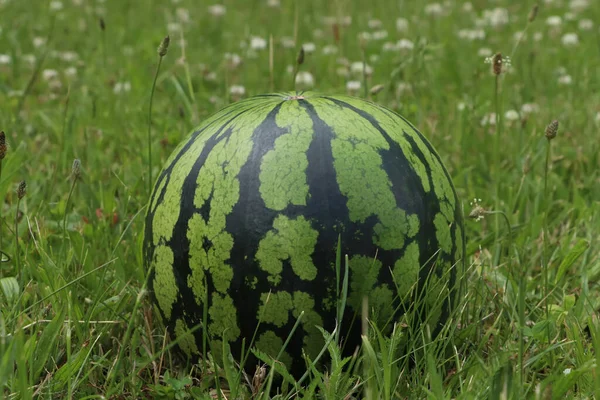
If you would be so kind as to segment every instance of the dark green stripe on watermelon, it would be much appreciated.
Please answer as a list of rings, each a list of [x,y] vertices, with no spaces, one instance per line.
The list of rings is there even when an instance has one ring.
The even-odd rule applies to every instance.
[[[316,324],[332,332],[335,325],[336,301],[335,249],[340,234],[344,252],[351,258],[351,291],[342,334],[350,352],[360,341],[357,323],[350,331],[354,311],[359,313],[362,294],[368,295],[381,325],[410,305],[396,296],[396,287],[405,295],[421,276],[421,286],[430,272],[453,293],[456,276],[454,265],[463,256],[462,214],[449,177],[433,147],[408,123],[388,110],[360,100],[344,97],[295,96],[282,94],[261,96],[234,104],[212,118],[175,151],[157,182],[147,214],[144,249],[148,267],[155,266],[149,282],[159,309],[168,329],[177,336],[201,322],[205,301],[209,311],[208,328],[213,346],[220,349],[219,337],[229,341],[237,358],[243,338],[248,344],[260,319],[256,345],[263,351],[276,356],[302,310],[305,314],[282,359],[296,373],[303,371],[302,349],[313,358],[323,343]],[[179,345],[188,353],[198,353],[204,330],[199,329],[193,339],[188,336]],[[450,305],[445,299],[443,308],[431,317],[432,328],[438,331]]]

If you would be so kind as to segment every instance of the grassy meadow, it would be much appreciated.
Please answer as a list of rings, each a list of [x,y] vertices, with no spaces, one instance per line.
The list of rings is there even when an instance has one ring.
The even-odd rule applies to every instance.
[[[5,132],[6,148],[0,143],[0,251],[0,399],[112,398],[217,399],[422,399],[600,399],[600,3],[594,0],[532,0],[360,1],[229,0],[206,2],[190,0],[0,0],[0,131]],[[206,117],[233,101],[259,93],[307,88],[330,94],[349,93],[387,106],[410,120],[436,147],[452,176],[464,208],[468,258],[458,305],[440,336],[432,338],[401,320],[390,337],[371,330],[360,353],[344,360],[334,342],[325,350],[331,360],[321,370],[309,369],[302,383],[280,375],[270,367],[255,376],[242,375],[232,361],[223,367],[212,361],[188,366],[172,348],[146,291],[141,246],[145,210],[150,187],[173,148]],[[166,34],[171,37],[167,53],[161,58],[156,50]],[[303,64],[296,64],[301,46],[304,50]]]

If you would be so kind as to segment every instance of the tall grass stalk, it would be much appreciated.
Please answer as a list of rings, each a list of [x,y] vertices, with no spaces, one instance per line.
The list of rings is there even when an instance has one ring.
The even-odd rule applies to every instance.
[[[15,261],[17,273],[19,275],[20,285],[21,289],[23,286],[23,272],[21,268],[20,260],[19,239],[18,222],[19,224],[19,213],[21,201],[25,195],[27,186],[25,181],[21,181],[18,187],[17,192],[17,206],[15,216],[14,226],[15,234]]]
[[[527,21],[524,29],[520,34],[518,39],[512,49],[510,57],[512,59],[522,41],[525,37],[529,27],[531,24],[536,18],[538,13],[539,7],[538,3],[534,4],[528,15]]]
[[[152,189],[153,184],[152,169],[152,137],[151,133],[152,125],[152,111],[153,101],[156,85],[157,80],[162,62],[163,58],[167,53],[170,42],[170,37],[166,36],[162,41],[157,50],[159,58],[151,89],[148,113],[148,132],[147,136],[148,144],[148,190],[147,195],[150,196]]]
[[[7,149],[5,132],[0,130],[0,181],[1,183],[3,161],[6,155]],[[2,207],[0,207],[0,265],[4,260],[4,251],[2,239],[4,237],[2,236],[4,225],[4,220],[2,214]],[[0,270],[0,280],[3,275],[1,267]]]
[[[60,253],[64,260],[64,254],[67,237],[67,218],[69,207],[77,182],[81,176],[81,163],[79,159],[75,159],[72,165],[72,169],[70,178],[72,182],[64,208],[63,218],[62,225],[62,229],[63,239]]]
[[[541,266],[543,271],[544,289],[544,305],[546,320],[550,322],[550,294],[549,271],[549,259],[546,255],[547,239],[549,234],[548,219],[548,211],[551,203],[550,196],[548,192],[548,178],[550,165],[551,149],[552,140],[556,137],[559,125],[558,120],[554,120],[545,128],[545,136],[547,140],[544,175],[544,191],[543,202],[544,206],[542,232],[542,241]],[[546,331],[549,344],[551,339],[550,323],[547,323],[547,329]],[[554,361],[554,354],[552,351],[550,355],[552,361]]]

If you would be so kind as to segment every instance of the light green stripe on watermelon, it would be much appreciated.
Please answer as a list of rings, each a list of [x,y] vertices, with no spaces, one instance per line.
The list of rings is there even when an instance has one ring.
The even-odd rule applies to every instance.
[[[352,257],[349,261],[350,275],[350,286],[348,304],[355,312],[360,312],[362,308],[363,297],[368,297],[370,309],[378,310],[378,315],[372,317],[378,321],[383,322],[392,315],[392,311],[393,292],[385,285],[381,285],[377,286],[379,276],[382,265],[381,261],[373,258],[360,255]]]
[[[441,213],[437,213],[434,219],[434,223],[436,230],[436,236],[438,243],[440,247],[445,253],[450,254],[452,250],[452,246],[453,244],[451,235],[450,228],[448,221]]]
[[[166,242],[171,239],[175,225],[179,217],[180,205],[183,185],[186,178],[189,174],[198,157],[203,146],[208,136],[203,136],[198,138],[190,150],[182,155],[177,164],[177,173],[171,175],[170,179],[167,185],[163,200],[156,207],[153,219],[153,241],[155,245],[159,244],[162,237]]]
[[[156,205],[159,200],[159,195],[162,191],[168,180],[168,175],[166,174],[161,176],[160,176],[153,190],[153,197],[150,210],[154,211],[156,209]]]
[[[290,219],[285,216],[281,215],[276,217],[273,223],[273,229],[268,232],[260,242],[256,254],[261,269],[269,273],[268,281],[275,285],[280,284],[283,261],[289,259],[293,272],[302,280],[313,280],[317,274],[317,270],[312,261],[311,257],[317,242],[318,232],[311,227],[311,223],[302,216],[295,219]]]
[[[264,323],[269,323],[279,327],[281,327],[288,323],[290,311],[293,307],[291,294],[289,292],[279,291],[281,292],[267,293],[261,293],[261,304],[257,313],[257,321]]]
[[[195,354],[199,354],[199,351],[192,333],[190,333],[185,322],[181,319],[177,319],[174,331],[177,338],[178,344],[183,351],[189,356]]]
[[[208,325],[208,331],[210,335],[216,338],[222,338],[228,341],[237,340],[240,334],[240,330],[237,324],[236,311],[233,301],[229,295],[222,296],[217,293],[212,293],[212,303],[208,311],[208,313],[212,323]]]
[[[260,192],[267,208],[275,210],[282,210],[290,204],[295,205],[306,205],[308,194],[308,185],[306,181],[306,170],[308,163],[306,154],[313,137],[313,125],[310,117],[305,110],[301,108],[298,101],[287,101],[282,104],[275,121],[278,126],[289,131],[275,140],[274,148],[266,153],[261,161],[260,186]]]
[[[381,248],[387,250],[402,248],[409,234],[415,235],[418,231],[419,221],[417,216],[408,216],[404,210],[398,208],[392,188],[392,184],[383,168],[380,151],[389,149],[388,143],[378,130],[367,120],[348,108],[342,108],[328,99],[319,99],[315,102],[315,110],[318,115],[332,130],[335,136],[331,143],[337,182],[341,193],[346,196],[350,220],[362,222],[374,213],[379,221],[374,228],[375,234],[372,240]]]
[[[247,160],[252,148],[252,133],[265,119],[273,107],[263,107],[250,114],[239,117],[227,126],[225,130],[232,130],[228,140],[221,140],[212,148],[199,172],[196,183],[197,187],[194,198],[194,207],[201,208],[212,197],[219,200],[210,202],[210,213],[207,221],[199,214],[194,214],[188,222],[187,236],[190,243],[189,253],[191,273],[188,278],[188,285],[193,291],[197,304],[201,305],[205,297],[205,289],[204,285],[205,271],[209,271],[215,288],[219,293],[225,293],[229,288],[233,273],[233,268],[226,262],[230,257],[230,253],[233,246],[233,236],[226,231],[226,216],[232,211],[233,207],[239,200],[239,182],[238,175],[241,168]],[[206,240],[210,243],[210,247],[206,250],[203,245]]]
[[[351,257],[349,261],[350,275],[350,286],[348,304],[355,311],[361,311],[362,301],[364,296],[368,296],[375,286],[377,282],[380,270],[382,265],[381,261],[373,258],[361,255],[356,255]]]
[[[374,288],[369,297],[369,309],[373,311],[373,315],[370,315],[370,319],[375,322],[380,326],[389,321],[392,316],[394,311],[393,306],[393,302],[394,298],[397,294],[386,285],[381,285],[375,288]]]
[[[304,349],[309,356],[313,357],[317,355],[320,350],[322,341],[322,336],[317,327],[324,325],[321,316],[314,310],[315,306],[315,302],[311,295],[304,292],[296,291],[292,294],[283,292],[267,293],[261,294],[261,303],[257,315],[257,320],[263,323],[273,324],[280,329],[291,322],[295,322],[299,318],[301,313],[305,312],[301,319],[301,326],[305,333],[304,340]],[[294,320],[290,322],[290,311]]]
[[[253,107],[249,105],[237,104],[231,107],[231,112],[227,113],[219,113],[213,116],[195,130],[204,130],[201,134],[179,144],[166,161],[165,165],[170,166],[179,155],[182,155],[177,162],[177,173],[170,177],[166,174],[161,177],[154,191],[156,193],[150,211],[155,212],[154,221],[167,222],[164,226],[155,225],[154,230],[162,233],[171,232],[178,216],[179,204],[183,182],[189,173],[193,165],[199,156],[205,143],[208,138],[216,133],[221,126],[222,126],[235,115]],[[167,190],[163,199],[159,205],[160,193],[168,181]],[[182,154],[186,145],[191,142],[190,147]],[[170,216],[172,218],[165,221],[164,215]],[[154,235],[154,243],[157,243],[156,234]],[[161,229],[170,227],[167,231]],[[170,233],[166,239],[170,240]]]
[[[323,321],[320,315],[315,310],[315,302],[311,295],[305,292],[295,291],[293,297],[293,305],[294,309],[292,314],[295,320],[299,317],[301,312],[304,312],[301,321],[305,334],[304,341],[304,351],[312,358],[317,356],[321,348],[323,341],[323,337],[317,327],[323,326]]]
[[[255,344],[256,348],[261,351],[272,357],[276,357],[283,346],[283,339],[277,336],[275,332],[268,330],[261,334]],[[285,350],[280,357],[279,361],[286,365],[289,369],[292,363],[292,359],[290,355]]]
[[[425,192],[428,193],[431,189],[429,180],[429,176],[425,167],[426,161],[420,158],[417,154],[412,151],[412,145],[402,133],[403,130],[409,133],[413,132],[414,128],[397,116],[392,117],[381,108],[373,106],[363,101],[358,101],[354,98],[348,97],[340,97],[344,102],[357,108],[363,110],[372,117],[389,136],[394,141],[399,145],[405,157],[416,173],[420,180]],[[415,135],[408,135],[419,141],[421,138],[414,138]]]
[[[449,203],[452,209],[455,205],[455,195],[445,170],[440,161],[438,156],[432,152],[426,144],[424,139],[411,124],[391,112],[374,105],[348,97],[340,96],[340,99],[347,103],[365,111],[368,114],[373,116],[384,130],[404,149],[411,149],[412,147],[406,137],[410,137],[415,143],[426,159],[421,161],[416,155],[412,156],[410,151],[405,152],[405,156],[414,163],[416,171],[424,185],[428,180],[423,172],[426,171],[424,165],[429,165],[431,172],[431,177],[436,195],[441,200],[446,199]],[[404,132],[403,136],[400,132]]]
[[[400,259],[398,259],[394,265],[393,271],[394,281],[397,288],[397,292],[400,299],[403,300],[410,294],[418,280],[419,275],[420,261],[419,263],[420,256],[419,245],[415,241],[407,246],[403,255]]]
[[[167,320],[171,319],[172,307],[177,300],[177,296],[179,292],[176,283],[175,277],[173,271],[173,266],[174,258],[172,250],[168,247],[160,245],[155,248],[154,255],[153,264],[155,272],[153,286],[160,309],[162,310]]]

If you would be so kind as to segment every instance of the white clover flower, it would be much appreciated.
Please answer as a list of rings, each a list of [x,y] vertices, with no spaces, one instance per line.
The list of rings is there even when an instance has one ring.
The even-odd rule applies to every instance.
[[[413,50],[414,48],[414,43],[411,41],[407,39],[400,39],[396,44],[396,48],[399,50]]]
[[[409,92],[412,90],[412,86],[410,83],[406,82],[399,82],[396,89],[396,94],[399,96],[407,92]]]
[[[296,84],[301,87],[306,88],[312,88],[314,85],[314,79],[313,75],[309,72],[305,71],[299,71],[296,76],[295,81]]]
[[[475,29],[470,32],[469,39],[473,41],[474,40],[484,40],[486,37],[485,31],[482,29]]]
[[[350,16],[342,16],[339,21],[341,26],[347,27],[351,25],[352,21],[352,17]]]
[[[319,28],[315,28],[312,32],[312,36],[317,39],[323,38],[324,34],[323,30]]]
[[[190,17],[189,10],[185,8],[177,8],[176,11],[176,15],[180,22],[184,23],[188,23],[190,21]]]
[[[328,45],[323,48],[323,54],[328,55],[337,54],[338,50],[337,46],[333,45]]]
[[[293,38],[292,37],[284,36],[285,37],[281,37],[280,42],[283,47],[286,48],[290,49],[291,48],[295,48],[296,44]]]
[[[216,4],[208,7],[208,12],[214,17],[220,17],[226,14],[226,7],[220,4]]]
[[[564,85],[567,86],[572,84],[572,78],[570,75],[566,74],[567,75],[563,75],[558,78],[558,82],[560,85]]]
[[[348,77],[350,74],[348,68],[345,66],[341,66],[343,67],[338,67],[336,70],[336,74],[342,77]]]
[[[58,78],[58,73],[56,70],[52,69],[46,69],[42,71],[42,76],[44,80],[49,81]]]
[[[483,47],[485,48],[480,48],[478,51],[478,56],[483,58],[487,58],[492,56],[493,55],[493,51],[489,48]]]
[[[385,30],[379,30],[372,33],[372,39],[375,40],[382,40],[388,37],[388,32]]]
[[[496,27],[503,26],[509,23],[509,13],[507,9],[498,7],[491,10],[484,10],[483,15],[484,20],[486,20],[488,25],[492,27]]]
[[[527,39],[527,35],[526,35],[525,31],[518,31],[513,34],[513,40],[516,41],[525,40]]]
[[[565,375],[569,375],[572,371],[572,369],[571,368],[567,368],[563,370],[563,374]]]
[[[339,57],[336,59],[336,63],[340,65],[346,66],[346,67],[350,66],[350,63],[348,59],[344,57]]]
[[[232,95],[234,97],[240,97],[245,95],[246,91],[244,86],[240,85],[232,85],[229,91],[231,96]]]
[[[483,116],[480,123],[483,126],[495,126],[496,124],[496,114],[493,112]]]
[[[62,2],[58,1],[51,1],[49,7],[50,10],[53,11],[59,11],[63,9],[64,7]]]
[[[381,28],[382,24],[382,21],[377,19],[372,19],[368,21],[368,27],[371,29],[377,29]]]
[[[358,33],[358,38],[359,42],[364,41],[366,42],[371,41],[372,38],[372,34],[369,32],[364,31]]]
[[[327,26],[331,26],[337,24],[347,27],[347,26],[351,25],[352,21],[352,17],[350,16],[335,17],[333,16],[324,16],[322,19],[323,24]]]
[[[507,111],[506,111],[504,116],[507,121],[515,121],[519,120],[519,114],[516,110],[512,109]]]
[[[457,103],[457,110],[460,111],[464,111],[466,108],[466,103],[464,102],[461,102]]]
[[[354,93],[361,89],[361,82],[359,81],[348,81],[346,85],[347,92]]]
[[[366,64],[361,61],[356,61],[358,62],[353,62],[350,67],[350,70],[353,74],[358,75],[366,74],[368,76],[372,75],[373,71],[373,68],[367,64]]]
[[[31,65],[34,65],[36,61],[36,59],[35,55],[31,54],[24,54],[21,58],[22,60]],[[2,63],[0,60],[0,64]]]
[[[167,24],[167,30],[172,33],[181,31],[182,27],[180,23],[176,22],[171,22]]]
[[[468,40],[470,41],[481,40],[485,39],[486,35],[485,36],[485,31],[481,29],[460,29],[457,34],[459,38]]]
[[[124,82],[116,82],[113,88],[113,92],[116,94],[124,93],[132,91],[131,90],[131,84],[128,80]]]
[[[530,114],[538,112],[539,108],[539,106],[535,103],[526,103],[521,106],[521,113],[526,114]]]
[[[0,54],[0,65],[6,65],[11,63],[12,62],[12,58],[10,55],[4,54]]]
[[[465,2],[462,7],[462,10],[465,12],[469,12],[473,11],[473,6],[471,2]]]
[[[396,28],[398,32],[404,32],[408,31],[409,23],[407,19],[403,18],[397,18],[396,21]]]
[[[280,0],[267,0],[267,6],[270,7],[275,8],[280,6]]]
[[[209,71],[211,72],[205,73],[204,78],[205,81],[212,82],[216,82],[217,80],[217,74],[213,71]]]
[[[46,38],[40,37],[34,37],[33,39],[33,43],[34,47],[38,48],[46,44]]]
[[[70,77],[74,77],[77,75],[77,71],[76,67],[71,66],[71,67],[66,68],[64,71],[65,76]]]
[[[308,42],[301,45],[305,53],[308,54],[314,53],[316,49],[316,47],[315,43],[311,42]]]
[[[534,41],[538,42],[542,40],[543,38],[543,33],[539,32],[535,32],[537,33],[534,33],[533,37]]]
[[[250,48],[254,50],[261,50],[266,49],[267,45],[267,41],[265,39],[261,37],[253,36],[250,41]]]
[[[396,43],[390,42],[385,42],[382,47],[382,49],[384,52],[397,51],[398,49],[398,47]]]
[[[578,26],[580,30],[584,31],[588,31],[593,29],[594,24],[592,20],[588,19],[583,19],[579,21]]]
[[[571,12],[566,12],[564,15],[564,19],[567,21],[575,21],[577,19],[577,15],[575,13]]]
[[[590,3],[589,0],[571,0],[569,4],[570,9],[575,12],[581,12],[585,10],[589,7]]]
[[[569,47],[573,47],[578,45],[579,43],[578,35],[575,33],[567,33],[562,36],[561,41],[564,46]]]
[[[237,68],[242,62],[242,59],[238,54],[234,53],[224,53],[224,58],[229,67],[233,69]]]
[[[79,58],[78,54],[72,51],[66,51],[58,54],[58,56],[62,61],[69,62],[74,62],[78,60]]]
[[[559,16],[558,16],[554,15],[556,16],[551,16],[547,17],[546,21],[546,25],[550,26],[551,27],[558,27],[562,25],[562,18]]]
[[[377,54],[371,54],[369,57],[369,61],[374,64],[378,62],[380,56]]]
[[[430,3],[425,6],[424,10],[425,14],[435,17],[441,16],[445,13],[444,12],[443,6],[439,3]]]

